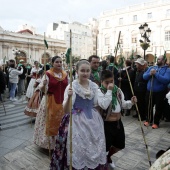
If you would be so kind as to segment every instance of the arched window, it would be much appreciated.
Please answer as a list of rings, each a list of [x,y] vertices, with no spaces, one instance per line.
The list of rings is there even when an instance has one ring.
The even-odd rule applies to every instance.
[[[27,60],[26,53],[22,51],[19,51],[19,52],[16,57],[16,63],[19,63],[20,60],[24,60],[26,64]]]
[[[42,55],[41,64],[44,64],[45,63],[45,59],[46,57],[46,61],[47,63],[50,57],[50,54],[46,53]]]

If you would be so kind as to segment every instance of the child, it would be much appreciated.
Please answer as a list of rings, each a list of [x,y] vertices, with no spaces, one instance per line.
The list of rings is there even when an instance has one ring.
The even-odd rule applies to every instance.
[[[111,158],[112,155],[125,147],[125,137],[124,128],[121,119],[121,109],[130,109],[132,106],[136,101],[137,100],[135,96],[132,97],[131,102],[130,100],[126,101],[124,99],[124,95],[120,88],[117,87],[114,83],[113,73],[109,70],[103,70],[101,74],[101,86],[99,90],[98,88],[98,103],[100,107],[101,114],[104,121],[104,125],[106,141],[106,151],[108,152],[107,159],[107,160],[111,167],[114,167],[114,163],[113,165]]]
[[[73,170],[93,170],[91,169],[100,170],[107,170],[106,159],[106,154],[105,149],[106,149],[104,132],[103,121],[99,113],[95,108],[97,105],[97,97],[98,86],[89,79],[91,71],[89,62],[85,60],[82,60],[77,63],[76,69],[78,74],[78,79],[74,80],[72,84],[72,89],[69,84],[65,91],[63,105],[65,113],[66,113],[61,122],[58,134],[56,141],[56,145],[53,153],[50,168],[50,170],[69,170],[70,158],[70,135],[69,116],[70,118],[69,111],[70,111],[69,106],[70,100],[72,95],[72,139],[72,164]]]

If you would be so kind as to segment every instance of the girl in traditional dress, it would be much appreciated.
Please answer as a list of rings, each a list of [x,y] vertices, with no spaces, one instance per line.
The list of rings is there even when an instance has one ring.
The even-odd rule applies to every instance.
[[[97,103],[97,96],[98,86],[89,79],[91,71],[89,62],[85,60],[82,60],[78,62],[76,69],[78,73],[78,79],[74,80],[72,84],[72,89],[69,84],[65,91],[64,96],[64,100],[63,105],[65,113],[66,113],[61,122],[58,135],[57,136],[55,149],[53,153],[51,162],[50,167],[51,170],[68,170],[70,162],[70,144],[69,109],[70,108],[69,103],[72,95],[72,139],[72,151],[73,149],[72,158],[72,164],[73,170],[93,170],[91,169],[100,170],[105,170],[108,168],[106,164],[106,149],[104,132],[103,121],[99,113],[96,109]]]
[[[46,72],[46,76],[44,75],[40,84],[37,88],[43,91],[44,91],[45,87],[47,88],[47,103],[48,119],[47,121],[47,117],[45,105],[46,105],[45,100],[45,96],[43,96],[37,115],[35,124],[34,137],[34,143],[43,148],[48,149],[49,149],[49,141],[50,143],[50,149],[54,149],[55,145],[56,137],[61,120],[63,116],[63,109],[62,104],[64,96],[64,92],[66,87],[68,84],[67,76],[66,72],[62,70],[62,60],[60,57],[56,56],[52,58],[52,68]]]
[[[39,66],[39,64],[36,60],[34,63],[34,66],[31,70],[31,77],[32,77],[29,83],[26,94],[26,96],[29,100],[33,95],[34,91],[35,90],[34,85],[36,81],[36,79],[40,78],[39,77],[39,74],[38,74],[41,69]]]
[[[33,95],[29,101],[26,107],[25,106],[25,110],[24,113],[28,116],[32,117],[36,117],[37,113],[38,113],[41,100],[43,95],[42,91],[38,90],[36,90],[33,94]],[[34,88],[36,88],[41,82],[43,75],[43,70],[40,70],[39,73],[40,77],[37,79],[36,80],[35,85],[34,83]]]

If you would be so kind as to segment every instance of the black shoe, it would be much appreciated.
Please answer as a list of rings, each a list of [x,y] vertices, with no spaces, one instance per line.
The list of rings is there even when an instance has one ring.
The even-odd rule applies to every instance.
[[[138,118],[138,115],[136,113],[134,116],[133,114],[133,118]]]
[[[145,118],[141,118],[141,121],[147,120]],[[139,122],[139,119],[138,120]]]
[[[166,119],[165,122],[170,122],[170,119]]]
[[[125,116],[129,116],[131,114],[127,112],[125,115]]]

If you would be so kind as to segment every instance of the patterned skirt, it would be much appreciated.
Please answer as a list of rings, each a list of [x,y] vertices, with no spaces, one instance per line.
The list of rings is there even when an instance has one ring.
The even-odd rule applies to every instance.
[[[50,170],[69,170],[69,166],[67,164],[67,147],[66,149],[67,143],[67,138],[69,126],[69,119],[70,115],[66,113],[62,120],[59,128],[59,132],[56,139],[56,143],[54,151],[52,157],[50,166]],[[104,165],[99,165],[94,169],[97,170],[108,170],[108,165],[106,164]],[[93,170],[87,167],[84,167],[84,168],[80,170]],[[71,169],[76,170],[74,167]]]

